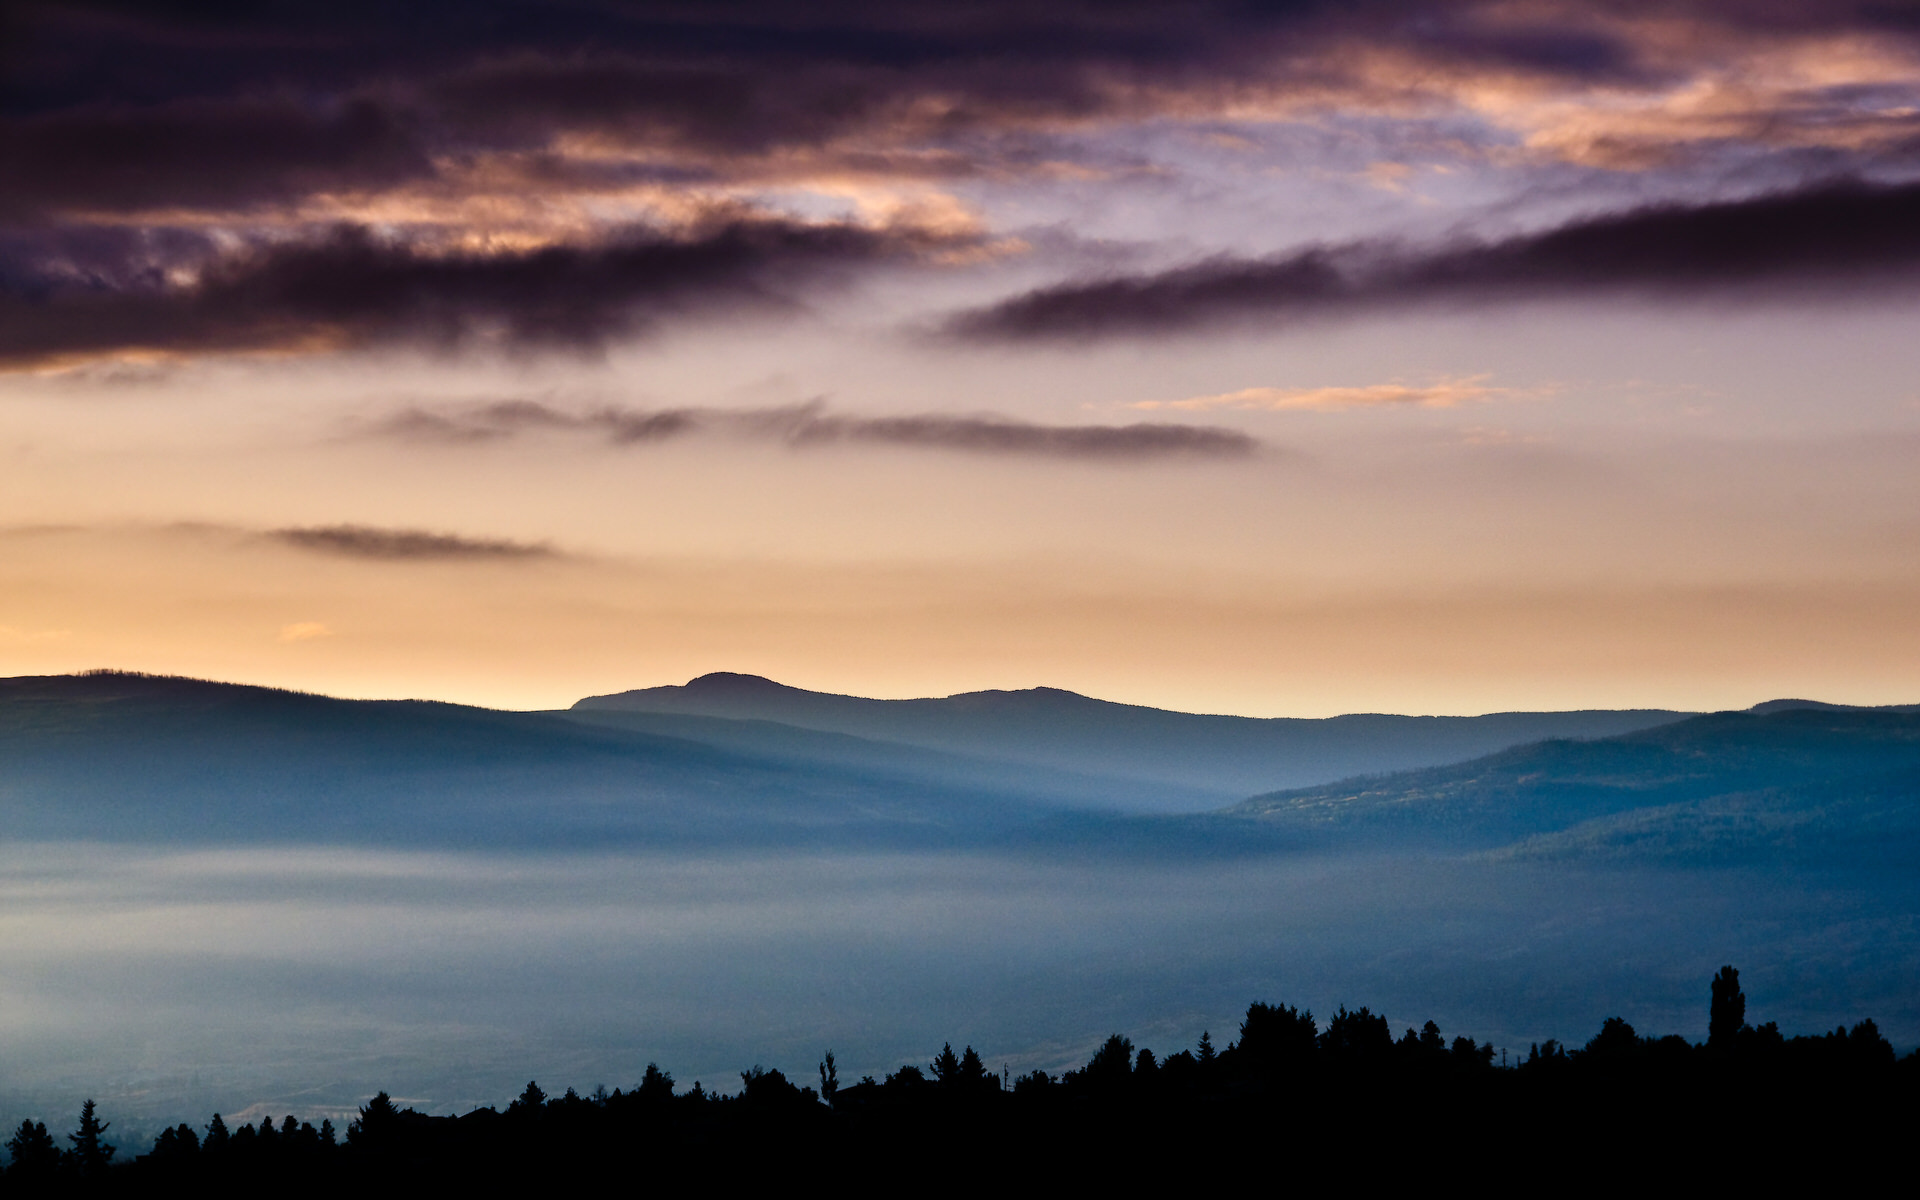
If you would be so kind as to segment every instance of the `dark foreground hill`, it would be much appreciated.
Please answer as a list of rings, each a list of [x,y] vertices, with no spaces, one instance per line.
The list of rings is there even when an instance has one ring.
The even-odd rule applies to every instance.
[[[1750,712],[1713,714],[1609,739],[1541,742],[1462,764],[1258,796],[1230,811],[1235,815],[1292,828],[1317,830],[1327,837],[1457,847],[1511,846],[1509,853],[1528,857],[1633,856],[1698,861],[1754,861],[1781,856],[1849,862],[1909,862],[1920,841],[1920,713],[1900,709],[1860,710],[1795,702]]]
[[[649,688],[580,700],[573,708],[580,713],[652,713],[765,721],[1104,778],[1117,790],[1174,789],[1200,798],[1189,810],[1213,807],[1274,788],[1306,786],[1361,775],[1463,761],[1512,746],[1548,739],[1606,737],[1672,722],[1687,714],[1661,710],[1588,711],[1448,717],[1360,714],[1321,719],[1261,718],[1193,714],[1108,702],[1053,688],[974,692],[942,698],[879,700],[801,690],[752,675],[715,673],[679,686]]]

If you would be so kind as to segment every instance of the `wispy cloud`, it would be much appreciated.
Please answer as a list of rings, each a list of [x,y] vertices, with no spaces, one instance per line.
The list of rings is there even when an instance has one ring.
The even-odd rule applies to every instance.
[[[407,409],[372,427],[374,435],[429,440],[455,445],[496,441],[541,431],[584,433],[616,445],[636,445],[698,435],[714,435],[781,444],[797,449],[835,445],[893,446],[993,455],[1018,455],[1106,461],[1249,457],[1261,448],[1258,438],[1222,427],[1169,423],[1046,425],[994,414],[921,414],[897,416],[860,416],[831,413],[820,402],[749,409],[685,408],[649,410],[614,407],[572,412],[536,401],[515,400],[456,410]]]
[[[322,622],[298,622],[285,625],[280,629],[276,640],[282,643],[295,643],[333,637],[333,630]]]
[[[314,239],[261,243],[224,251],[203,239],[158,252],[148,239],[116,237],[96,248],[84,271],[55,255],[11,280],[0,270],[0,369],[27,369],[109,356],[336,349],[402,344],[447,348],[472,344],[593,350],[616,338],[642,334],[661,320],[690,313],[774,311],[796,307],[798,295],[852,268],[975,244],[967,234],[897,225],[804,221],[735,211],[678,231],[635,226],[589,242],[504,250],[451,248],[376,235],[364,227],[337,227]]]
[[[300,549],[359,558],[406,561],[437,560],[522,560],[552,557],[555,552],[547,544],[465,537],[451,534],[346,524],[330,526],[287,528],[269,531],[266,536]]]
[[[1450,408],[1463,404],[1539,393],[1488,385],[1489,375],[1442,379],[1428,384],[1410,384],[1398,381],[1371,385],[1309,388],[1256,387],[1171,401],[1139,401],[1129,407],[1198,411],[1223,409],[1332,412],[1350,409],[1404,407]]]
[[[796,426],[788,437],[795,444],[853,442],[935,448],[994,454],[1027,454],[1060,457],[1116,460],[1181,457],[1237,457],[1251,454],[1259,445],[1253,437],[1233,430],[1211,427],[1153,423],[1118,425],[1046,426],[995,416],[978,417],[925,415],[888,418],[814,417]]]
[[[1920,184],[1883,186],[1854,181],[1838,181],[1746,199],[1697,205],[1664,204],[1569,223],[1538,233],[1426,249],[1379,242],[1317,247],[1266,259],[1217,258],[1173,270],[1045,287],[955,317],[947,328],[963,338],[990,341],[1090,338],[1129,333],[1173,332],[1255,320],[1283,322],[1442,301],[1512,301],[1526,298],[1632,292],[1675,298],[1707,295],[1744,300],[1783,294],[1799,298],[1829,290],[1920,288]]]

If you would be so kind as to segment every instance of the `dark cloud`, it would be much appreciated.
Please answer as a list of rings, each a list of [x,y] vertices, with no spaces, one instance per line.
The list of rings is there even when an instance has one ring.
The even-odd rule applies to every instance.
[[[348,524],[331,526],[291,528],[270,531],[266,536],[301,549],[353,557],[386,560],[522,560],[551,557],[556,553],[547,544],[473,538],[414,530],[390,529]]]
[[[1048,5],[981,0],[904,5],[832,0],[803,5],[762,0],[423,0],[422,4],[20,0],[0,5],[0,365],[36,364],[129,350],[180,352],[410,343],[595,346],[683,310],[791,303],[793,278],[915,250],[912,236],[890,231],[745,218],[684,237],[592,226],[611,218],[583,198],[647,187],[806,186],[809,180],[952,178],[1055,169],[1084,150],[1060,149],[1089,123],[1209,116],[1288,98],[1377,112],[1443,108],[1480,79],[1553,87],[1671,85],[1711,66],[1715,35],[1906,37],[1920,31],[1920,5],[1893,0],[1787,4],[1774,0],[1624,0],[1602,18],[1570,0],[1517,7],[1488,0],[1068,0]],[[1072,325],[1065,308],[1168,310],[1141,325],[1176,324],[1192,299],[1211,312],[1235,307],[1234,290],[1316,304],[1420,289],[1394,255],[1352,247],[1259,264],[1217,264],[1134,286],[1126,280],[1032,297],[1043,326]],[[1586,159],[1636,168],[1667,161],[1672,145],[1768,140],[1770,122],[1839,158],[1824,170],[1867,170],[1880,160],[1913,162],[1911,100],[1898,86],[1767,97],[1747,125],[1594,134]],[[386,231],[324,233],[321,223],[343,212]],[[479,249],[565,238],[572,243],[537,251]],[[1683,36],[1649,15],[1702,23]]]
[[[675,161],[647,163],[651,169],[730,171],[729,160],[853,139],[884,168],[904,148],[921,168],[962,174],[995,153],[966,135],[1032,123],[1140,116],[1145,94],[1224,93],[1251,86],[1365,91],[1380,86],[1350,75],[1356,45],[1407,51],[1439,68],[1490,69],[1553,80],[1629,82],[1668,77],[1676,67],[1622,23],[1639,16],[1685,17],[1723,28],[1789,35],[1860,32],[1888,38],[1919,27],[1916,4],[1877,0],[1792,5],[1765,0],[1617,3],[1604,23],[1584,4],[1510,5],[1442,0],[1186,0],[1182,2],[1023,4],[992,0],[896,5],[872,3],[679,2],[529,3],[519,0],[447,0],[399,5],[16,3],[0,7],[0,171],[0,220],[188,206],[225,211],[310,196],[439,180],[491,152],[539,153],[567,134],[612,138]]]
[[[618,445],[649,443],[698,434],[726,435],[802,448],[839,444],[899,446],[998,455],[1018,455],[1105,461],[1248,457],[1261,449],[1261,443],[1249,435],[1227,428],[1168,423],[1137,423],[1125,425],[1042,425],[991,414],[961,415],[931,414],[879,417],[833,414],[818,403],[753,409],[690,408],[645,410],[611,407],[575,413],[532,401],[507,401],[449,413],[410,408],[379,424],[375,434],[458,444],[503,440],[535,430],[564,430],[589,434]]]
[[[247,100],[187,100],[149,108],[95,105],[0,123],[0,172],[9,182],[0,192],[0,220],[29,220],[51,213],[97,214],[172,208],[229,211],[296,200],[310,195],[391,187],[433,173],[426,149],[395,113],[366,99],[310,106],[279,98]]]
[[[594,178],[592,167],[540,158],[561,136],[593,136],[660,159],[641,168],[667,173],[752,171],[738,159],[854,138],[866,144],[844,151],[850,166],[965,175],[984,148],[956,155],[939,142],[998,124],[1094,116],[1109,106],[1117,79],[1184,85],[1196,70],[1222,81],[1265,71],[1246,38],[1298,31],[1320,4],[1276,5],[1257,15],[1230,4],[1198,4],[1211,22],[1145,6],[1063,7],[1040,16],[1029,6],[979,2],[930,6],[721,4],[534,5],[481,3],[405,6],[342,5],[338,11],[248,5],[219,20],[103,5],[25,7],[0,94],[0,220],[50,219],[184,207],[230,212],[318,195],[439,182],[498,152],[533,155],[530,166],[584,189],[619,186],[635,165]]]
[[[1883,186],[1845,180],[1742,200],[1692,206],[1662,205],[1577,221],[1544,232],[1428,249],[1365,243],[1315,248],[1262,260],[1218,258],[1178,269],[1041,288],[953,319],[948,329],[961,337],[985,340],[1071,338],[1198,328],[1249,320],[1282,321],[1433,302],[1494,301],[1626,291],[1657,296],[1741,299],[1920,287],[1920,185]]]
[[[399,343],[445,346],[488,340],[509,347],[596,348],[610,338],[642,332],[656,320],[690,311],[791,308],[794,291],[829,281],[844,269],[955,246],[956,240],[912,230],[744,218],[715,222],[682,237],[637,230],[598,244],[491,253],[441,252],[343,227],[316,241],[261,245],[215,257],[186,282],[133,260],[113,270],[39,270],[36,277],[0,276],[0,365],[23,366],[122,351],[176,352],[346,347]]]
[[[1418,41],[1428,51],[1454,61],[1523,70],[1562,78],[1649,83],[1655,76],[1629,38],[1620,33],[1570,29],[1554,26],[1505,26],[1463,23],[1416,26]]]

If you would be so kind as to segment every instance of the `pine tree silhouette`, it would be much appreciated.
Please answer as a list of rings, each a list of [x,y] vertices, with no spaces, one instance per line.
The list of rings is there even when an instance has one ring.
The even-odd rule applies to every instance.
[[[61,1155],[55,1140],[43,1123],[25,1119],[5,1144],[12,1162],[6,1175],[8,1179],[20,1184],[49,1179],[59,1167]]]
[[[110,1124],[99,1121],[95,1101],[90,1098],[84,1102],[80,1117],[79,1128],[67,1138],[74,1145],[68,1154],[74,1166],[83,1177],[94,1177],[104,1171],[117,1149],[101,1140]]]
[[[1722,967],[1710,984],[1711,995],[1708,1044],[1719,1049],[1730,1048],[1745,1023],[1745,997],[1739,986],[1739,972],[1729,964]]]

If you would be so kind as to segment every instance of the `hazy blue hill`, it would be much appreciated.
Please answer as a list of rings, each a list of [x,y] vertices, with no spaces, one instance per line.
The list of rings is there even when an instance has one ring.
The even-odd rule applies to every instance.
[[[1920,713],[1920,705],[1854,706],[1802,699],[1787,698],[1769,701],[1754,705],[1748,712],[1763,715],[1794,709],[1806,709],[1836,712]]]
[[[1433,844],[1498,845],[1531,837],[1526,854],[1538,857],[1594,852],[1706,857],[1814,844],[1838,845],[1879,833],[1910,835],[1920,808],[1920,714],[1796,704],[1760,712],[1713,714],[1610,739],[1586,742],[1550,741],[1509,750],[1468,763],[1258,796],[1230,810],[1234,815],[1352,835],[1381,835]]]
[[[1385,840],[1433,850],[1513,846],[1515,856],[1741,857],[1907,838],[1920,771],[1920,714],[1793,703],[1692,718],[1601,740],[1547,739],[1459,764],[1262,795],[1219,814],[1129,816],[1086,808],[1194,804],[1205,795],[1135,778],[1120,780],[763,720],[589,708],[560,713],[517,713],[422,701],[360,701],[190,680],[110,674],[0,680],[0,816],[12,838],[353,841],[417,845],[878,845],[1141,854],[1235,854]],[[1157,712],[1046,691],[977,694],[930,702],[852,701],[885,722],[902,712],[928,732],[949,720],[976,744],[1017,728],[1030,748],[1053,736],[1084,759],[1129,723],[1141,742],[1160,738],[1159,766],[1200,754],[1210,732],[1230,744],[1250,730],[1349,729],[1403,717],[1274,723]],[[733,677],[720,687],[762,696],[795,691]],[[847,699],[800,692],[787,701],[830,708]]]
[[[881,772],[903,779],[1027,795],[1078,808],[1129,811],[1207,811],[1219,807],[1218,795],[1212,791],[1132,778],[1086,774],[1026,763],[937,750],[900,742],[884,741],[769,721],[615,709],[579,708],[555,713],[588,724],[682,738],[738,752],[821,766]]]
[[[939,699],[879,700],[806,691],[752,676],[717,672],[678,686],[649,688],[580,700],[574,710],[665,713],[767,721],[1094,776],[1122,777],[1209,794],[1215,804],[1269,789],[1323,783],[1352,776],[1463,761],[1511,746],[1553,738],[1600,738],[1669,723],[1687,714],[1658,710],[1503,713],[1472,717],[1424,717],[1360,714],[1321,719],[1259,718],[1189,714],[1103,701],[1052,688],[967,693]]]
[[[1920,857],[1920,769],[1720,795],[1584,821],[1564,830],[1527,837],[1495,853],[1500,860],[1585,861],[1603,860],[1741,865],[1795,864],[1849,867],[1894,867],[1910,872]]]
[[[887,838],[962,839],[1027,821],[1046,807],[1011,789],[947,786],[871,764],[864,771],[766,752],[751,754],[644,731],[601,727],[548,714],[506,712],[422,701],[356,701],[195,680],[106,674],[0,680],[0,805],[10,837],[267,838],[461,843],[686,839],[737,842]]]

